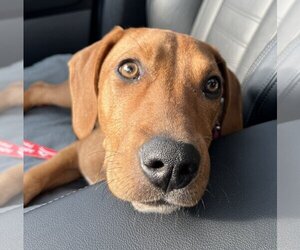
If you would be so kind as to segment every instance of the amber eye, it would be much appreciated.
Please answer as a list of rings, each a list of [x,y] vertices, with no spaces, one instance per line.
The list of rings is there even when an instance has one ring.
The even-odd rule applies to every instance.
[[[122,63],[121,64],[118,69],[119,74],[126,79],[130,80],[134,80],[139,78],[140,77],[140,73],[138,64],[136,62],[132,61],[126,61]]]
[[[204,95],[208,98],[213,99],[218,98],[220,96],[221,92],[221,82],[219,78],[217,77],[212,77],[208,79],[204,85],[203,90]]]

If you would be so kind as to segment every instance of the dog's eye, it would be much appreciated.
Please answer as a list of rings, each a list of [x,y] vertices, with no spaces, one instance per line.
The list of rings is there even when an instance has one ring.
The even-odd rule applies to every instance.
[[[218,98],[220,96],[222,88],[221,87],[221,82],[219,78],[215,76],[210,78],[209,78],[204,85],[203,90],[204,95],[208,98],[213,99]]]
[[[122,62],[118,69],[119,74],[123,77],[129,80],[134,80],[139,78],[140,77],[140,73],[138,64],[135,62],[132,61]]]

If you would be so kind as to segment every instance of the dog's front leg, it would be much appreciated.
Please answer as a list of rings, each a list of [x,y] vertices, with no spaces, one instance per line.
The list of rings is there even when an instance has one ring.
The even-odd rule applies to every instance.
[[[24,165],[20,164],[19,165],[12,167],[5,171],[1,173],[0,174],[0,207],[4,205],[12,198],[21,193],[23,185],[22,186],[23,174],[23,166]]]
[[[12,83],[6,88],[0,92],[0,112],[1,112],[14,107],[21,106],[23,105],[23,84],[20,80],[19,82],[16,82]]]
[[[81,141],[76,141],[76,142],[63,149],[59,153],[49,160],[39,165],[34,167],[27,171],[24,175],[24,205],[26,205],[36,196],[44,191],[52,189],[56,187],[70,182],[79,178],[81,174],[80,173],[78,163],[78,147]]]

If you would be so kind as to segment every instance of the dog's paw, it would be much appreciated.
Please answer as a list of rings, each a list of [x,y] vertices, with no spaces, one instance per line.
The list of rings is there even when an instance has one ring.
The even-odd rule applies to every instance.
[[[39,106],[40,101],[39,101],[42,97],[45,87],[47,84],[47,83],[42,81],[38,81],[34,83],[30,85],[30,86],[24,93],[24,105],[23,103],[24,112],[26,112],[32,108],[36,106]]]
[[[9,84],[9,86],[0,92],[1,104],[0,106],[1,110],[5,110],[14,107],[22,106],[23,104],[23,82],[21,81],[17,81],[19,82],[14,82]]]
[[[41,185],[39,181],[31,176],[30,172],[29,172],[24,175],[23,184],[23,200],[24,206],[28,205],[30,201],[38,195],[41,191]]]

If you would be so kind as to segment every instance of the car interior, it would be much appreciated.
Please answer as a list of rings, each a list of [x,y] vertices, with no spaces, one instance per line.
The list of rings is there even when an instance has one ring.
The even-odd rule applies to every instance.
[[[47,192],[34,199],[24,210],[24,249],[217,249],[277,249],[293,249],[297,241],[288,234],[300,232],[296,224],[292,224],[284,205],[278,206],[277,197],[293,204],[291,212],[295,220],[299,220],[300,205],[293,197],[299,196],[296,185],[290,180],[299,176],[299,153],[300,96],[300,33],[291,32],[287,27],[293,26],[300,31],[300,1],[251,0],[222,0],[71,0],[51,1],[24,0],[24,89],[28,88],[33,82],[41,80],[54,84],[60,83],[68,78],[68,61],[74,53],[100,39],[116,25],[126,28],[133,27],[146,27],[168,29],[190,35],[215,47],[226,61],[227,65],[237,76],[242,88],[244,130],[219,138],[213,142],[210,149],[211,173],[207,191],[199,204],[168,215],[145,214],[135,211],[130,204],[113,197],[105,181],[90,186],[82,179]],[[71,124],[71,110],[50,106],[34,108],[24,115],[24,138],[57,150],[61,149],[76,140]],[[43,160],[24,156],[24,172]],[[276,241],[279,230],[281,242]],[[278,179],[278,173],[284,177]],[[292,158],[295,164],[289,163]]]

